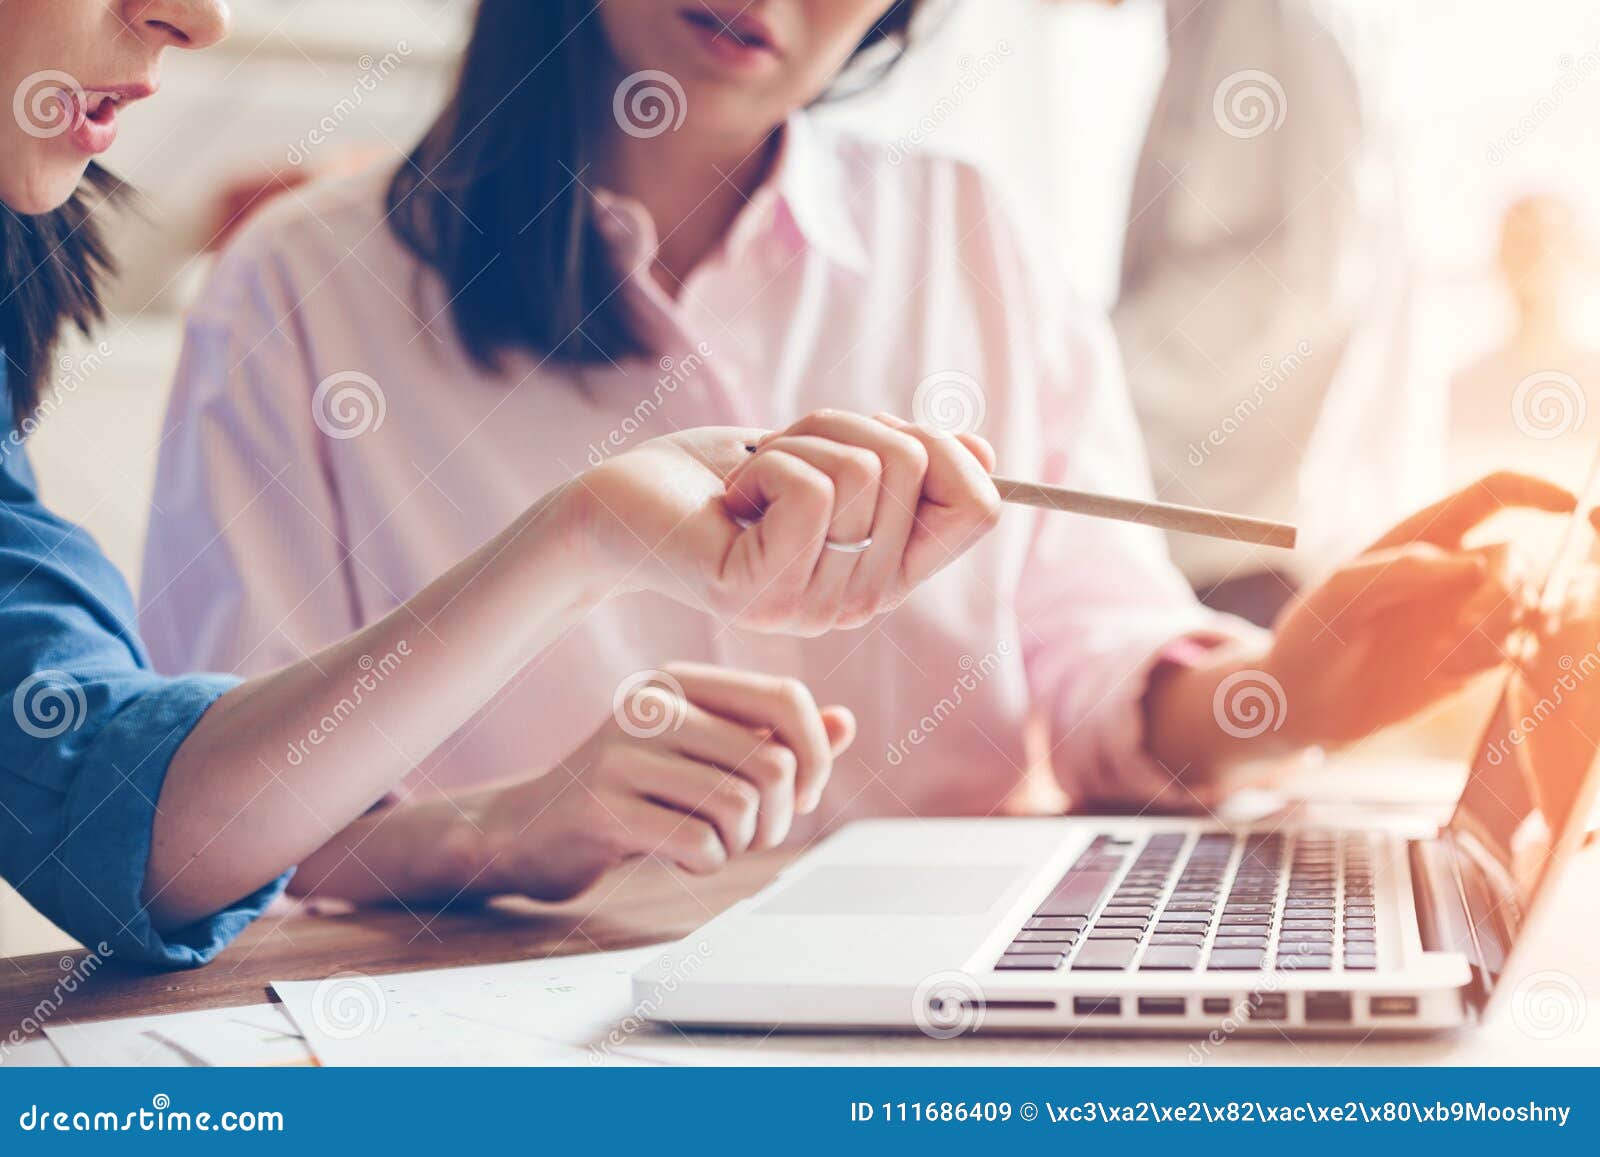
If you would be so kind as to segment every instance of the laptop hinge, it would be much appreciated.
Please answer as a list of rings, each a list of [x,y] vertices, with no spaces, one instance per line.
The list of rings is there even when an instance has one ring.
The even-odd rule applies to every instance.
[[[1481,948],[1471,920],[1457,851],[1447,834],[1441,838],[1409,841],[1411,880],[1421,942],[1426,951],[1459,953],[1467,958],[1472,976],[1472,983],[1464,994],[1469,1004],[1480,1012],[1488,997],[1487,977]]]

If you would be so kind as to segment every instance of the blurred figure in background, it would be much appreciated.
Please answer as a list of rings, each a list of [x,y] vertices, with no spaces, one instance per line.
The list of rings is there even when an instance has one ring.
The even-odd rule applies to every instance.
[[[1595,282],[1595,254],[1576,207],[1559,196],[1546,193],[1521,196],[1507,207],[1501,221],[1497,271],[1513,311],[1511,331],[1505,342],[1457,375],[1450,393],[1451,475],[1482,469],[1484,463],[1515,464],[1577,486],[1594,452],[1594,440],[1580,433],[1591,408],[1593,384],[1600,379],[1600,348],[1586,339],[1578,314]]]
[[[1312,572],[1436,483],[1418,446],[1438,433],[1408,391],[1409,301],[1393,173],[1345,49],[1311,4],[1297,0],[1166,0],[1170,63],[1154,109],[1133,187],[1119,299],[1112,314],[1160,498],[1301,523],[1305,548],[1292,559],[1193,537],[1172,536],[1171,552],[1204,602],[1266,625]]]

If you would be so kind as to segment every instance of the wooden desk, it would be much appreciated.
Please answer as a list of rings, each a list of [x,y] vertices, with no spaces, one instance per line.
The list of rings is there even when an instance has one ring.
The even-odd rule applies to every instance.
[[[546,905],[510,900],[443,911],[372,909],[339,915],[314,915],[301,910],[260,919],[210,965],[196,970],[155,972],[104,964],[62,1002],[61,1020],[83,1021],[244,1005],[269,1000],[267,987],[272,980],[317,979],[343,969],[377,974],[617,949],[681,938],[728,906],[760,889],[794,853],[783,850],[748,857],[715,876],[698,878],[675,873],[652,861],[628,866],[570,905]],[[0,1038],[24,1021],[86,953],[79,951],[0,959]]]
[[[79,1021],[261,1003],[272,980],[317,979],[345,969],[377,974],[621,948],[682,937],[720,910],[760,889],[793,853],[780,851],[742,860],[716,876],[695,880],[650,863],[617,873],[583,900],[559,907],[512,901],[439,913],[380,910],[333,916],[301,912],[262,919],[208,967],[186,972],[151,973],[106,966],[66,1000],[58,1019]],[[1600,847],[1582,855],[1559,890],[1556,907],[1565,916],[1540,929],[1510,984],[1533,972],[1554,976],[1583,994],[1584,1012],[1554,1037],[1529,1032],[1508,1014],[1456,1033],[1416,1038],[1303,1040],[1240,1037],[1197,1057],[1194,1040],[1181,1037],[1115,1038],[1076,1033],[1035,1037],[985,1034],[938,1041],[915,1034],[671,1034],[661,1063],[831,1065],[1326,1065],[1593,1064],[1600,1055],[1600,1017],[1588,1013],[1600,1000],[1600,922],[1593,919],[1593,897],[1600,892]],[[44,954],[0,961],[0,1038],[23,1021],[81,954]]]

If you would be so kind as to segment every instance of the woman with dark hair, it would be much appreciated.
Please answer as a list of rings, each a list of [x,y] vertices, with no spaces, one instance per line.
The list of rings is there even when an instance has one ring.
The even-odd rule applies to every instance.
[[[966,546],[916,492],[922,462],[967,445],[952,475],[987,497],[992,440],[1011,473],[1107,493],[1146,493],[1147,473],[1106,320],[1068,297],[1040,245],[971,166],[849,137],[806,111],[822,97],[889,63],[904,48],[918,5],[900,0],[483,0],[453,98],[413,155],[353,180],[306,191],[266,212],[223,257],[192,319],[163,449],[142,616],[159,664],[266,670],[377,618],[483,542],[506,517],[581,463],[604,463],[640,438],[706,422],[773,428],[745,469],[834,478],[833,537],[860,550],[821,557],[816,576],[865,625],[865,595],[919,539]],[[572,777],[599,759],[647,777],[680,720],[606,720],[637,678],[675,661],[738,666],[722,679],[795,678],[856,710],[861,737],[802,836],[850,815],[981,814],[1029,806],[1030,716],[1048,723],[1056,779],[1077,800],[1187,807],[1242,759],[1352,738],[1410,713],[1499,661],[1510,614],[1502,572],[1460,549],[1460,534],[1504,500],[1569,506],[1571,497],[1528,480],[1497,480],[1423,514],[1292,608],[1271,637],[1201,609],[1152,531],[1082,518],[1015,515],[868,631],[793,641],[751,637],[714,605],[689,612],[648,591],[615,600],[583,619],[413,776],[406,796],[350,825],[302,867],[296,886],[358,900],[389,900],[426,869],[431,887],[478,889],[471,855],[455,865],[430,852],[563,811]],[[547,880],[512,873],[496,883],[543,895]],[[787,814],[763,825],[763,843],[791,829]],[[913,415],[947,437],[912,430],[897,415]],[[340,390],[356,406],[323,407]]]
[[[153,93],[166,48],[204,48],[225,34],[228,9],[218,0],[5,0],[0,5],[0,91],[15,94],[16,116],[0,126],[0,408],[11,417],[0,445],[0,683],[10,700],[0,712],[0,875],[65,930],[119,958],[178,966],[204,962],[283,889],[291,867],[359,817],[540,653],[618,590],[658,591],[757,630],[817,632],[888,608],[954,553],[930,534],[909,537],[889,569],[852,590],[848,608],[818,558],[855,557],[860,544],[834,535],[836,490],[829,465],[849,448],[825,441],[812,448],[822,467],[801,475],[775,454],[751,454],[757,430],[696,430],[646,442],[529,499],[480,545],[388,609],[262,676],[155,675],[137,633],[128,587],[84,532],[52,514],[39,499],[21,434],[49,404],[50,350],[62,324],[88,325],[100,316],[96,286],[107,268],[94,217],[114,182],[89,164],[112,143],[124,108]],[[398,884],[409,895],[457,896],[459,875],[483,889],[521,887],[556,895],[578,889],[619,859],[655,853],[694,872],[715,868],[795,810],[814,809],[835,757],[852,739],[850,713],[818,706],[793,680],[730,680],[718,672],[686,666],[634,699],[680,723],[672,748],[620,767],[607,740],[571,776],[569,799],[430,846]],[[991,521],[997,500],[971,448],[952,443],[931,449],[910,493],[951,545],[966,542]],[[209,461],[219,495],[253,464]],[[261,558],[296,549],[287,532]]]

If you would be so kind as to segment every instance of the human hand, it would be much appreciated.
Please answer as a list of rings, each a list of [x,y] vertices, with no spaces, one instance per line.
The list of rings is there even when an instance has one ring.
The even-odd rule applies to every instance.
[[[745,852],[775,847],[786,838],[795,815],[815,810],[835,760],[855,738],[855,717],[844,707],[819,708],[804,685],[793,680],[698,664],[674,664],[620,695],[614,716],[580,748],[546,775],[487,793],[476,810],[483,848],[475,860],[491,865],[474,890],[519,893],[545,900],[561,900],[580,893],[608,870],[631,858],[653,854],[695,874],[710,873]]]
[[[947,439],[887,415],[874,419],[836,411],[820,411],[777,433],[726,428],[694,430],[657,439],[609,461],[580,480],[603,556],[618,561],[628,584],[658,591],[750,630],[809,636],[862,625],[899,604],[916,587],[962,553],[996,523],[1001,503],[989,475],[995,456],[988,443],[974,436]]]
[[[1600,746],[1600,569],[1591,564],[1582,567],[1540,617],[1508,687],[1510,735],[1490,737],[1513,749],[1533,773],[1526,776],[1540,810],[1557,823],[1577,804],[1587,772]],[[1600,530],[1600,509],[1590,513]]]
[[[1279,618],[1265,668],[1283,689],[1287,721],[1280,738],[1297,745],[1348,743],[1407,717],[1461,688],[1473,678],[1508,661],[1509,640],[1527,612],[1526,568],[1511,548],[1503,544],[1468,550],[1463,544],[1468,533],[1497,512],[1514,506],[1563,514],[1575,508],[1575,498],[1562,487],[1531,476],[1503,472],[1485,477],[1400,523],[1368,549],[1290,605]]]

